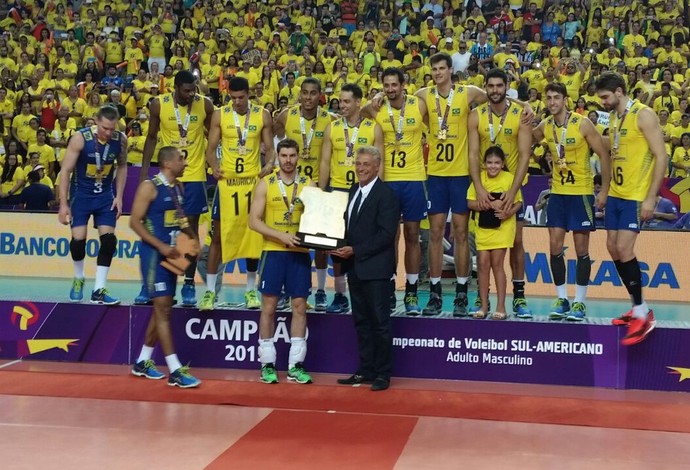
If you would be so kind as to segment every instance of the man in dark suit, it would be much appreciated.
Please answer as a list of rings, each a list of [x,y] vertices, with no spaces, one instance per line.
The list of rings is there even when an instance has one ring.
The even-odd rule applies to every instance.
[[[357,150],[355,167],[360,184],[351,187],[346,215],[346,246],[333,251],[333,255],[343,259],[343,269],[348,275],[348,281],[352,303],[352,313],[357,334],[360,364],[357,372],[350,377],[337,380],[341,384],[351,385],[371,382],[373,392],[389,388],[392,366],[392,340],[389,299],[392,293],[391,279],[395,271],[395,238],[400,218],[400,209],[397,197],[378,177],[381,166],[382,155],[376,147],[362,147]]]

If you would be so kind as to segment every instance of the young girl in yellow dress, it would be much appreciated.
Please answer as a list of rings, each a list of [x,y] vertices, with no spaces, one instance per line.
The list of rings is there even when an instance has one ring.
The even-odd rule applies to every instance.
[[[484,211],[479,211],[475,187],[471,184],[467,196],[469,209],[473,211],[477,256],[479,288],[479,294],[481,302],[481,309],[474,314],[475,318],[483,319],[487,317],[489,308],[489,293],[490,273],[493,272],[497,293],[497,303],[496,308],[491,318],[497,320],[505,320],[508,316],[505,308],[506,286],[507,282],[504,267],[504,261],[507,249],[513,247],[516,231],[516,219],[515,215],[523,203],[519,191],[512,204],[505,211],[501,208],[504,203],[500,198],[501,194],[509,190],[513,182],[513,174],[505,170],[505,153],[499,146],[492,146],[486,150],[484,157],[484,169],[481,173],[481,182],[485,189],[491,194],[494,199],[491,204],[492,208]]]

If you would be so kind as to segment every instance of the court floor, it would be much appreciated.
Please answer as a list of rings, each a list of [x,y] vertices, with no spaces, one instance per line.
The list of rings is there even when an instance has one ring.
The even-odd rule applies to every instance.
[[[131,377],[128,366],[17,360],[0,362],[0,450],[3,469],[307,469],[615,469],[690,469],[690,421],[690,394],[534,385],[393,378],[391,390],[375,393],[365,387],[337,386],[335,374],[314,374],[313,385],[288,384],[282,375],[280,385],[259,384],[257,371],[222,369],[193,369],[204,384],[197,390],[181,390],[167,386],[164,382]],[[0,299],[65,301],[70,285],[63,280],[5,278],[0,279]],[[661,325],[690,327],[683,304],[669,302],[653,306]],[[624,302],[590,301],[588,322],[605,322],[629,308]],[[139,283],[110,282],[110,290],[128,304],[139,291]],[[545,321],[551,298],[529,298],[532,307],[538,315],[534,321]],[[243,303],[243,288],[226,287],[220,299],[232,305]],[[426,304],[426,288],[421,288],[420,303]],[[450,294],[445,299],[446,310],[453,306]],[[403,315],[400,301],[397,315]]]

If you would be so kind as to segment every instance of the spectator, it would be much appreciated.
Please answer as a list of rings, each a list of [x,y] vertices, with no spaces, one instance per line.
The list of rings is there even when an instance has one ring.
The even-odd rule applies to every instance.
[[[656,203],[652,218],[646,221],[643,227],[646,228],[660,229],[673,228],[678,218],[678,211],[673,202],[657,194]]]
[[[21,193],[25,183],[25,176],[18,159],[18,155],[14,154],[8,155],[0,173],[0,205],[7,206],[11,206],[17,204]]]
[[[29,186],[24,189],[20,196],[19,201],[23,209],[29,211],[47,211],[55,202],[55,196],[51,188],[41,182],[40,172],[43,168],[40,164],[33,170],[28,173]]]

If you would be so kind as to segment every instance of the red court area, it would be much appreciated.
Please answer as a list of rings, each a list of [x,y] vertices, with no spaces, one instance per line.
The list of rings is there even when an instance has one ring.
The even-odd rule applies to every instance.
[[[0,363],[0,449],[4,469],[99,468],[128,469],[258,469],[403,469],[512,468],[673,469],[690,468],[687,458],[690,453],[690,398],[687,394],[476,382],[395,379],[387,392],[371,392],[367,387],[337,386],[335,375],[315,374],[315,384],[300,385],[283,382],[274,386],[258,383],[256,371],[194,369],[204,383],[197,390],[175,390],[164,383],[129,376],[128,367],[27,361]]]

